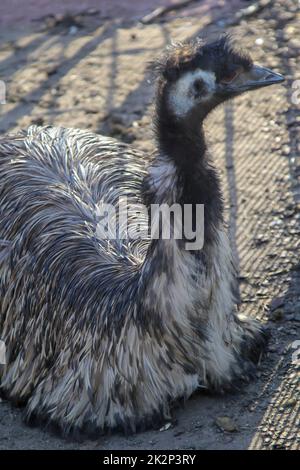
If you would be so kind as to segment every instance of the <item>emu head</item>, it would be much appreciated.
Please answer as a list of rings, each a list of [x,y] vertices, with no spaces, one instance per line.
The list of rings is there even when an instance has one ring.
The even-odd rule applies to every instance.
[[[171,46],[163,56],[154,63],[154,67],[158,74],[158,100],[157,105],[160,109],[160,114],[171,116],[178,120],[184,120],[191,116],[202,119],[217,105],[244,92],[282,82],[284,80],[283,76],[264,67],[254,64],[249,54],[237,47],[228,35],[224,35],[219,39],[211,43],[207,43],[199,39]]]

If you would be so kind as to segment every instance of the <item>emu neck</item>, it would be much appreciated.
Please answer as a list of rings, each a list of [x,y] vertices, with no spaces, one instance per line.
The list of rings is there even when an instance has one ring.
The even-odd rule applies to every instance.
[[[217,232],[223,222],[223,206],[218,173],[208,158],[202,122],[192,126],[180,125],[167,118],[161,119],[158,115],[157,124],[157,134],[158,148],[155,160],[150,166],[144,182],[144,199],[148,207],[152,204],[166,204],[170,206],[178,202],[184,212],[186,203],[192,205],[192,220],[188,224],[198,231],[194,224],[195,209],[197,204],[204,204],[204,247],[193,251],[185,251],[186,240],[176,240],[152,239],[143,265],[142,276],[151,292],[150,298],[155,299],[157,295],[152,287],[157,285],[157,280],[166,275],[167,282],[174,282],[178,288],[195,275],[200,258],[205,265],[206,248],[215,242],[218,236]],[[178,280],[178,273],[184,273],[182,278]],[[203,226],[199,228],[203,234]]]
[[[164,163],[167,162],[169,167],[173,165],[174,169],[174,178],[169,177],[167,181],[162,180],[157,182],[156,188],[160,196],[157,202],[168,202],[173,199],[173,201],[181,204],[204,204],[207,223],[212,223],[216,226],[223,222],[223,207],[219,177],[217,172],[208,154],[203,125],[203,119],[195,114],[190,116],[187,120],[178,121],[168,114],[165,109],[158,108],[156,123],[156,135],[158,146],[158,152],[155,164],[162,166],[162,175],[164,171]],[[164,192],[165,200],[163,201],[162,194]]]
[[[158,150],[156,158],[150,167],[148,175],[145,181],[145,199],[147,204],[172,204],[177,203],[181,205],[183,209],[186,204],[192,205],[193,211],[198,203],[204,205],[204,243],[210,243],[215,237],[215,230],[223,223],[223,205],[218,174],[208,157],[203,125],[194,119],[185,123],[176,122],[166,115],[158,115],[156,122],[157,128],[157,134]]]
[[[203,126],[203,122],[196,119],[195,117],[191,116],[189,120],[180,122],[176,121],[173,117],[168,116],[164,117],[158,115],[157,120],[157,138],[160,154],[168,156],[175,164],[179,172],[186,175],[191,174],[194,170],[198,170],[205,165],[206,149],[207,151]]]

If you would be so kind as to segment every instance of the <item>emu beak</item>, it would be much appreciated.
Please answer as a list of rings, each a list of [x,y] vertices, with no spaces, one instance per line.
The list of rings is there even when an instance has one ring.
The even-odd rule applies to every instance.
[[[235,77],[227,84],[228,90],[231,91],[240,93],[241,92],[259,88],[283,82],[285,79],[281,74],[274,72],[268,68],[256,65],[253,65],[249,71],[237,73]]]

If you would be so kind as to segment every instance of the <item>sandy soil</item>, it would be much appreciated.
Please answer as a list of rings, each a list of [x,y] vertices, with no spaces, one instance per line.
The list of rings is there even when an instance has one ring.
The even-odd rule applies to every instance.
[[[267,354],[259,367],[256,380],[237,394],[218,397],[196,394],[189,400],[184,408],[173,412],[176,419],[166,430],[146,432],[129,437],[118,435],[102,437],[97,441],[71,442],[55,437],[39,429],[31,429],[22,424],[22,410],[12,408],[9,403],[0,402],[0,449],[290,449],[300,449],[299,416],[299,363],[295,359],[295,341],[299,341],[300,283],[299,249],[300,229],[300,104],[294,103],[292,84],[300,74],[298,57],[300,50],[299,24],[300,20],[299,2],[295,0],[276,0],[257,14],[245,20],[238,20],[231,27],[243,45],[250,48],[256,60],[285,74],[287,78],[285,86],[257,91],[239,98],[214,112],[207,123],[212,149],[222,177],[232,244],[239,258],[242,311],[264,321],[272,334]],[[0,79],[7,83],[7,103],[0,108],[0,133],[37,123],[45,123],[86,128],[116,137],[146,150],[151,149],[151,107],[153,88],[145,69],[147,62],[172,40],[219,32],[230,23],[238,8],[248,6],[246,1],[224,2],[220,1],[200,2],[164,17],[162,21],[143,26],[136,20],[163,2],[138,1],[132,8],[133,2],[99,2],[91,0],[82,2],[70,1],[60,2],[28,1],[25,9],[16,0],[4,1],[0,4]],[[217,424],[219,418],[225,416],[235,430],[231,432],[220,429]],[[44,17],[52,12],[73,14],[66,17]]]

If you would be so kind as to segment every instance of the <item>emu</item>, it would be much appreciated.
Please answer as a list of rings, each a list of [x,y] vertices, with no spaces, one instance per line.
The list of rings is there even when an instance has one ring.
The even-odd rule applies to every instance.
[[[234,262],[224,223],[222,196],[218,174],[206,146],[203,122],[210,111],[223,102],[246,91],[282,82],[284,78],[279,74],[254,64],[248,54],[239,50],[227,35],[212,42],[199,39],[171,46],[153,65],[157,78],[154,126],[157,150],[150,156],[116,140],[77,129],[32,126],[18,133],[0,136],[0,338],[6,348],[6,364],[0,367],[0,387],[2,395],[15,404],[24,406],[25,422],[55,426],[63,435],[82,433],[95,437],[107,430],[119,428],[132,433],[169,419],[174,402],[182,398],[186,399],[198,388],[221,392],[234,389],[250,379],[266,342],[265,330],[256,320],[241,317],[237,310],[235,293],[237,281]],[[139,204],[204,204],[204,246],[197,250],[186,250],[183,239],[161,239],[132,240],[120,237],[112,240],[99,236],[97,231],[102,205],[108,203],[117,206],[119,199],[125,197],[132,206]],[[142,219],[132,218],[131,224],[143,223]]]

